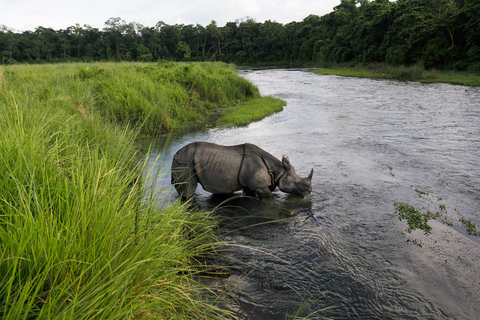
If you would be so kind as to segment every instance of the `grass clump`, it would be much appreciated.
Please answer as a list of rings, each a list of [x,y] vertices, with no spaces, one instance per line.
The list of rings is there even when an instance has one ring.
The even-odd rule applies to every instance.
[[[105,110],[98,110],[99,91],[93,89],[102,82],[78,82],[81,72],[73,66],[63,65],[55,67],[47,66],[21,67],[0,72],[0,319],[121,319],[146,317],[159,318],[216,318],[221,311],[199,299],[200,288],[192,279],[203,259],[214,247],[212,233],[215,223],[206,213],[190,213],[185,206],[177,203],[160,211],[156,204],[145,200],[145,190],[139,177],[143,168],[134,146],[135,134],[107,118],[99,116]],[[104,71],[87,69],[88,77],[103,77],[114,69],[106,66]]]
[[[218,122],[225,125],[241,126],[246,125],[252,122],[260,120],[265,117],[266,114],[271,114],[282,111],[287,102],[273,97],[258,97],[228,109],[223,113]]]

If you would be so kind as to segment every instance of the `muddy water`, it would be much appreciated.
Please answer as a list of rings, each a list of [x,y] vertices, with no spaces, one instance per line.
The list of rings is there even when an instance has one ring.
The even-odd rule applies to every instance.
[[[433,85],[316,75],[298,70],[263,70],[243,72],[243,76],[257,85],[263,95],[271,95],[288,101],[284,111],[243,128],[229,129],[212,129],[172,139],[169,144],[151,152],[152,160],[158,154],[166,165],[151,163],[153,171],[166,173],[155,183],[157,189],[170,190],[168,171],[173,153],[187,143],[198,140],[230,145],[248,142],[256,144],[278,157],[287,154],[299,174],[305,176],[314,168],[312,199],[289,196],[277,190],[273,200],[231,199],[216,214],[222,219],[221,238],[231,243],[216,263],[232,266],[232,275],[227,279],[218,280],[217,284],[230,298],[229,307],[245,319],[284,319],[290,317],[329,317],[335,319],[480,319],[480,238],[468,234],[457,219],[468,218],[480,228],[480,174],[478,169],[480,156],[480,89],[440,84]],[[455,224],[450,226],[437,221],[430,222],[433,229],[429,237],[418,231],[407,233],[406,223],[398,220],[393,203],[407,203],[423,211],[441,212],[440,205],[446,207],[448,220]],[[202,207],[213,207],[227,199],[210,195],[198,187],[195,201]],[[173,192],[165,198],[174,199],[177,193]],[[406,239],[417,240],[422,248]]]

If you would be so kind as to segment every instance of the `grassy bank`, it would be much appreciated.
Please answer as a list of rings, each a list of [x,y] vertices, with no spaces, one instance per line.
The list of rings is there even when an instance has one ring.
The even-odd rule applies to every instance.
[[[257,97],[255,98],[228,109],[224,111],[222,115],[218,118],[218,123],[222,125],[233,126],[241,126],[264,118],[266,114],[282,111],[287,102],[273,97]]]
[[[184,121],[201,117],[212,107],[258,95],[256,89],[245,81],[234,77],[234,70],[227,66],[138,64],[130,65],[64,65],[11,66],[0,71],[0,319],[122,319],[148,317],[166,319],[214,318],[223,312],[198,298],[202,289],[191,279],[204,263],[204,259],[215,247],[213,233],[215,222],[207,213],[191,213],[184,205],[177,203],[160,211],[157,204],[144,199],[146,191],[139,176],[144,167],[135,148],[135,126],[147,134],[155,134],[179,125]],[[144,109],[146,102],[155,102],[158,108]]]
[[[382,64],[372,64],[367,66],[353,67],[340,67],[311,70],[313,72],[317,74],[367,78],[390,79],[405,81],[413,81],[425,83],[447,83],[471,86],[480,86],[480,74],[476,73],[472,73],[455,71],[448,71],[426,70],[419,64],[408,67],[402,66],[395,67]]]
[[[40,100],[62,105],[88,116],[99,116],[113,123],[127,125],[131,128],[138,129],[142,135],[150,136],[160,134],[209,119],[215,114],[254,99],[255,103],[246,104],[252,109],[256,109],[256,104],[264,105],[256,87],[238,75],[234,67],[223,63],[166,63],[102,63],[31,65],[16,65],[3,67],[3,81],[27,94],[31,95]],[[283,105],[281,101],[275,107],[263,108],[261,115],[257,109],[255,121],[278,110],[278,105]],[[235,119],[228,117],[234,123]],[[241,109],[247,108],[243,104]]]

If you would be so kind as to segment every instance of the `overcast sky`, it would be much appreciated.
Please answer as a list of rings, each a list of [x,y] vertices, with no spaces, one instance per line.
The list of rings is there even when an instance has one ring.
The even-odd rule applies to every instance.
[[[259,22],[270,20],[282,23],[302,20],[310,14],[323,15],[332,12],[334,7],[339,4],[341,0],[198,0],[95,0],[0,0],[0,25],[4,25],[17,31],[34,30],[37,26],[50,27],[56,30],[63,29],[78,23],[82,26],[86,24],[103,30],[105,21],[112,17],[119,17],[128,22],[136,22],[149,27],[154,27],[159,20],[171,25],[178,24],[199,24],[206,26],[214,19],[218,26],[224,26],[226,22],[244,18],[248,16]]]

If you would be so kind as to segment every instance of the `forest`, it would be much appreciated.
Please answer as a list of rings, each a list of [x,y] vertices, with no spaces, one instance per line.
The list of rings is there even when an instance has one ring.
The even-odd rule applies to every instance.
[[[126,21],[118,17],[108,19],[102,30],[87,25],[81,26],[77,24],[66,29],[56,30],[39,26],[33,31],[18,32],[6,26],[0,25],[0,64],[84,61],[155,61],[159,60],[180,61],[222,61],[239,65],[324,66],[339,64],[360,64],[385,63],[391,65],[409,65],[420,63],[427,69],[480,70],[480,1],[476,0],[342,0],[331,13],[321,16],[311,14],[302,21],[284,24],[269,20],[260,23],[248,17],[220,26],[214,21],[206,26],[177,24],[169,25],[161,21],[152,27]]]

